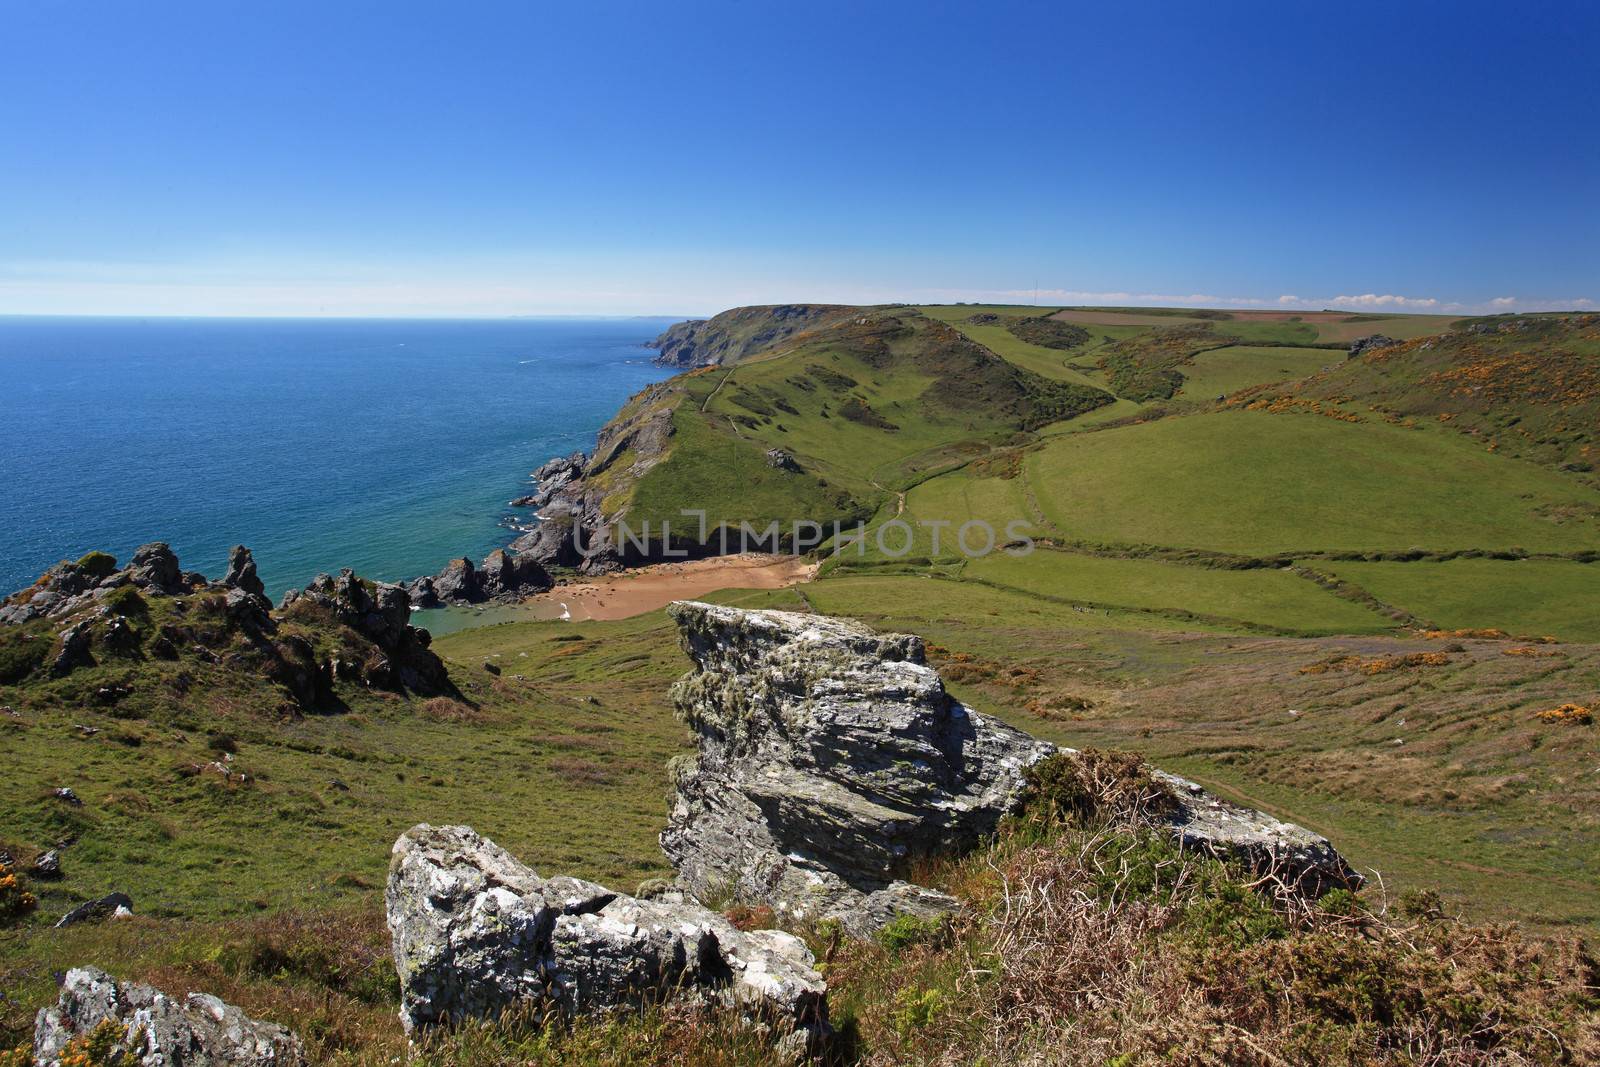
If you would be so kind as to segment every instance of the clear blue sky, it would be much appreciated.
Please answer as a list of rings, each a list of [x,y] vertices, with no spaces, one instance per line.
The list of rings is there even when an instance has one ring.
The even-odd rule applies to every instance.
[[[1600,297],[1600,9],[1589,3],[1194,4],[652,3],[176,2],[3,0],[0,25],[0,313],[331,314],[703,313],[746,302],[1000,299],[1041,289],[1044,302],[1145,303],[1251,301],[1361,306],[1380,296],[1416,309],[1565,306]]]

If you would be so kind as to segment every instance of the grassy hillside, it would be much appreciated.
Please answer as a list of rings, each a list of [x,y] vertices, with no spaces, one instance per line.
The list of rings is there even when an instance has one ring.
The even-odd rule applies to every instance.
[[[1592,474],[1600,460],[1600,422],[1600,314],[1507,316],[1475,320],[1440,337],[1415,339],[1396,346],[1378,349],[1307,380],[1292,394],[1326,400],[1338,399],[1350,406],[1433,421],[1468,436],[1490,451],[1522,456],[1584,476]]]
[[[1069,538],[1099,542],[1183,546],[1252,555],[1316,550],[1497,549],[1568,552],[1593,548],[1598,542],[1600,493],[1538,466],[1485,452],[1453,435],[1380,423],[1355,423],[1314,415],[1232,411],[1178,418],[1055,439],[1027,459],[1024,476],[1046,519]]]
[[[1088,334],[1039,328],[1041,308],[964,307],[829,309],[768,340],[772,308],[730,315],[728,360],[651,388],[624,415],[654,435],[618,434],[597,476],[611,511],[682,525],[679,508],[704,508],[716,522],[870,517],[872,531],[910,526],[904,552],[868,545],[827,562],[820,581],[786,590],[719,594],[727,602],[827,612],[921,634],[954,693],[980,710],[1070,746],[1134,750],[1221,793],[1326,833],[1358,867],[1382,875],[1368,902],[1437,888],[1446,909],[1571,934],[1600,930],[1600,780],[1593,772],[1600,693],[1600,491],[1591,482],[1596,316],[1521,317],[1454,324],[1450,318],[1066,308],[1053,318]],[[664,615],[611,623],[516,622],[465,630],[432,641],[457,691],[432,699],[335,678],[333,702],[316,713],[290,704],[243,646],[204,659],[111,658],[53,679],[44,664],[56,638],[47,623],[9,630],[0,645],[0,723],[8,788],[0,793],[0,846],[22,860],[62,843],[62,880],[30,882],[40,906],[0,936],[0,1045],[15,1039],[54,990],[52,972],[83,961],[213,992],[306,1029],[323,1052],[373,1064],[407,1053],[394,1018],[380,896],[391,841],[414,821],[470,823],[546,874],[572,873],[626,889],[665,870],[655,839],[664,819],[665,763],[688,744],[667,705],[667,686],[688,664]],[[989,1011],[946,971],[987,934],[967,928],[957,940],[891,947],[819,947],[864,1051],[890,1063],[966,1048],[925,994]],[[621,1062],[685,1052],[679,1022],[655,1015],[557,1039],[469,1033],[442,1062]],[[54,933],[47,924],[73,904],[115,890],[131,893],[140,920]],[[1303,962],[1334,930],[1244,942],[1261,976],[1287,974],[1280,950]],[[1322,345],[1379,332],[1413,340],[1351,360]],[[962,551],[957,530],[978,519],[1003,534],[988,555]],[[324,652],[350,639],[309,619],[302,634]],[[1038,543],[1025,557],[1001,550],[1013,519]],[[738,1036],[716,1031],[728,1063],[750,1059]],[[1159,931],[1139,951],[1174,949]],[[1346,989],[1336,968],[1316,988]],[[1591,714],[1544,715],[1571,704]]]

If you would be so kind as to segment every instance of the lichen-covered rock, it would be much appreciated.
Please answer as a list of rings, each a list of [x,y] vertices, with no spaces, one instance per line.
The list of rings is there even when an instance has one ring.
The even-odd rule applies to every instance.
[[[698,736],[697,754],[674,765],[676,796],[661,843],[686,890],[699,896],[731,894],[750,904],[766,904],[792,920],[837,919],[856,934],[871,934],[899,914],[932,915],[955,906],[951,898],[905,881],[902,875],[922,858],[959,853],[976,846],[1021,799],[1027,767],[1059,749],[969,709],[947,693],[915,636],[878,633],[853,620],[682,602],[669,608],[696,668],[673,687],[677,712]],[[1307,830],[1211,797],[1193,783],[1159,774],[1177,798],[1164,823],[1179,843],[1236,858],[1307,893],[1360,881],[1325,839]]]
[[[1165,772],[1155,771],[1152,776],[1173,791],[1178,807],[1164,820],[1181,846],[1207,851],[1221,858],[1237,861],[1260,876],[1273,878],[1283,890],[1314,898],[1333,888],[1358,888],[1365,879],[1349,865],[1326,838],[1299,825],[1279,820],[1269,814],[1223,801],[1193,782]]]
[[[721,916],[693,903],[637,899],[568,876],[546,879],[470,828],[420,825],[403,834],[394,847],[386,895],[388,920],[402,993],[402,1019],[407,1029],[472,1018],[492,1018],[513,1005],[542,1006],[569,1014],[647,1002],[669,994],[706,996],[750,1009],[750,1013],[812,1042],[827,1032],[825,987],[803,942],[780,931],[741,932]]]
[[[661,844],[686,888],[696,895],[733,893],[743,901],[768,905],[792,920],[837,919],[856,932],[869,933],[899,913],[932,914],[953,906],[949,897],[905,882],[901,875],[919,860],[976,846],[1017,803],[1026,768],[1055,747],[973,711],[948,695],[915,636],[877,633],[854,621],[783,612],[749,611],[684,601],[669,608],[697,668],[674,686],[677,713],[698,734],[698,753],[674,766],[677,794]]]
[[[134,1063],[142,1067],[208,1067],[214,1065],[236,1067],[298,1067],[308,1062],[300,1038],[282,1026],[250,1019],[241,1010],[207,994],[192,993],[181,1001],[144,984],[119,982],[100,969],[85,967],[68,971],[56,1006],[40,1010],[35,1023],[33,1054],[37,1067],[60,1067],[65,1061],[84,1062],[70,1047],[75,1040],[85,1038],[106,1022],[119,1030],[117,1063]]]

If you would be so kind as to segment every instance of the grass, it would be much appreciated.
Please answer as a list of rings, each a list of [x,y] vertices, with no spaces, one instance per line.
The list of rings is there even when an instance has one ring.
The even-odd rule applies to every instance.
[[[1328,568],[1386,602],[1401,606],[1446,628],[1495,628],[1519,635],[1550,635],[1564,641],[1600,642],[1600,565],[1551,560],[1458,559],[1442,562],[1355,562],[1330,564]]]
[[[1392,621],[1356,603],[1336,597],[1315,584],[1284,570],[1226,570],[1141,559],[1112,559],[1042,549],[1022,558],[999,552],[968,564],[962,576],[1022,590],[1049,590],[1050,595],[1090,605],[1140,609],[1243,629],[1262,627],[1285,632],[1315,634],[1381,633],[1394,627]]]
[[[1343,358],[1343,354],[1322,349],[1238,346],[1200,353],[1182,372],[1184,380],[1178,394],[1184,400],[1208,401],[1219,395],[1230,395],[1245,388],[1270,382],[1299,379]]]
[[[1593,547],[1600,524],[1589,514],[1600,502],[1600,493],[1532,465],[1487,453],[1456,436],[1380,423],[1350,423],[1324,417],[1235,411],[1199,415],[1055,438],[1027,458],[1024,474],[1046,517],[1068,537],[1095,542],[1180,546],[1254,555],[1315,550],[1498,549],[1578,551]]]

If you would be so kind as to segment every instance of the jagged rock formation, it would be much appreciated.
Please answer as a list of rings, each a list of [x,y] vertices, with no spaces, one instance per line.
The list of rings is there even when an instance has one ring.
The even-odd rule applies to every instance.
[[[681,602],[669,608],[696,667],[673,687],[677,712],[698,736],[698,752],[674,765],[675,802],[660,841],[686,890],[698,895],[726,895],[772,907],[790,920],[838,919],[856,933],[870,934],[900,913],[927,915],[954,907],[954,899],[905,881],[903,874],[922,858],[972,849],[1020,801],[1026,768],[1058,748],[977,713],[948,695],[916,636],[878,633],[852,620]],[[1181,844],[1225,853],[1310,891],[1358,880],[1326,841],[1309,831],[1212,798],[1193,784],[1164,775],[1178,799],[1165,824]]]
[[[223,584],[236,588],[256,596],[265,596],[264,585],[258,576],[255,562],[249,549],[241,545],[237,545],[230,548],[228,569],[222,580]]]
[[[336,578],[321,574],[303,590],[286,592],[279,612],[289,618],[300,612],[322,611],[370,642],[373,646],[359,662],[337,657],[318,664],[314,651],[296,646],[302,654],[293,658],[303,664],[308,650],[315,674],[311,680],[313,703],[317,694],[329,690],[334,676],[381,688],[401,687],[424,692],[440,692],[449,689],[448,673],[439,657],[430,650],[431,636],[425,629],[409,626],[410,600],[407,590],[398,585],[366,582],[347,568]]]
[[[337,578],[320,574],[306,589],[287,592],[276,614],[266,597],[251,552],[241,545],[231,549],[228,571],[220,583],[181,569],[178,559],[166,543],[154,543],[138,548],[128,566],[119,570],[113,557],[99,552],[51,568],[35,585],[10,596],[0,608],[0,624],[27,626],[49,620],[58,628],[53,654],[44,661],[58,678],[111,659],[173,661],[191,657],[212,664],[224,661],[254,669],[286,688],[302,710],[332,705],[336,678],[381,688],[405,688],[427,693],[452,692],[443,662],[430,650],[428,631],[409,626],[410,598],[400,586],[367,582],[347,570]],[[336,652],[324,655],[303,631],[331,625],[349,628],[338,636]],[[496,572],[496,583],[520,571],[507,563]],[[157,602],[163,606],[159,614],[148,609]]]
[[[527,1003],[553,1006],[568,1014],[647,1002],[671,993],[714,997],[776,1024],[798,1042],[810,1044],[827,1033],[825,986],[803,941],[776,930],[741,932],[720,915],[680,899],[639,900],[575,878],[545,878],[469,828],[419,825],[401,836],[394,846],[386,894],[387,914],[402,994],[401,1017],[408,1031],[442,1022],[494,1017],[506,1008]]]
[[[74,1045],[108,1022],[119,1031],[114,1058],[106,1061],[148,1067],[201,1067],[226,1064],[236,1067],[298,1067],[308,1062],[300,1039],[284,1027],[251,1019],[238,1008],[207,994],[192,993],[181,1002],[145,984],[118,982],[103,970],[77,967],[66,974],[57,1005],[40,1010],[35,1023],[33,1056],[36,1067],[57,1067],[88,1062]]]
[[[449,604],[458,605],[477,604],[491,601],[513,602],[553,587],[553,581],[542,565],[530,555],[508,553],[505,549],[495,549],[478,568],[466,557],[454,559],[436,576],[425,576],[404,584],[417,608],[433,608]]]

